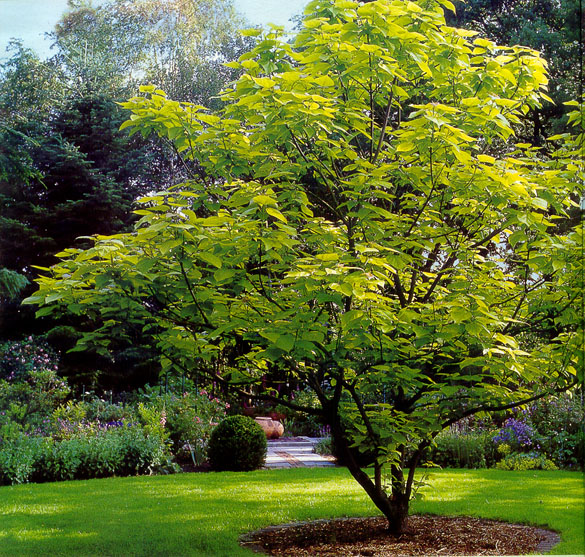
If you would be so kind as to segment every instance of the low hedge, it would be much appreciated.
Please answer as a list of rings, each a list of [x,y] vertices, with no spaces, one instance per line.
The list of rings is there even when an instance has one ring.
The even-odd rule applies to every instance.
[[[445,468],[480,468],[493,467],[500,458],[491,432],[469,433],[464,434],[444,429],[435,439],[433,446],[427,450],[424,456],[426,461]]]
[[[21,436],[3,444],[0,450],[0,484],[5,485],[33,482],[40,483],[44,482],[98,478],[112,476],[126,476],[179,471],[171,460],[167,446],[161,438],[148,434],[139,427],[126,426],[97,432],[91,435],[73,437],[59,441],[50,438]]]

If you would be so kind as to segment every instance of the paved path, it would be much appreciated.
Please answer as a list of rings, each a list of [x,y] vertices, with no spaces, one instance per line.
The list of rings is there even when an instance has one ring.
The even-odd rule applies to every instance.
[[[301,437],[268,440],[268,447],[265,468],[282,468],[305,467],[322,467],[335,466],[335,461],[333,457],[325,457],[313,452],[313,448],[319,440],[319,438]]]

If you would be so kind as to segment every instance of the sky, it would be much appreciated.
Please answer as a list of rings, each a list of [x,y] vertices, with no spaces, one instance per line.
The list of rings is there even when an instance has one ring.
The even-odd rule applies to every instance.
[[[67,0],[0,0],[0,59],[6,58],[5,49],[10,38],[21,38],[26,46],[35,50],[40,57],[46,57],[51,55],[50,42],[44,39],[44,33],[51,31],[61,16],[67,5]],[[235,7],[252,25],[265,25],[269,23],[291,27],[289,19],[293,16],[301,13],[309,0],[233,0]]]

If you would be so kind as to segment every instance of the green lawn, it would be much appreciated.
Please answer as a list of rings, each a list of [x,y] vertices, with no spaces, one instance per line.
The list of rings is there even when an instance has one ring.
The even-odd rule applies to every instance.
[[[236,544],[240,534],[266,525],[329,517],[375,515],[375,509],[345,469],[291,469],[240,473],[184,474],[169,476],[110,479],[8,487],[0,487],[0,555],[21,556],[29,555],[122,556],[253,555]],[[465,514],[548,526],[559,531],[563,541],[555,550],[556,554],[585,554],[584,527],[584,474],[564,472],[522,472],[444,470],[431,472],[431,483],[424,491],[424,500],[414,502],[413,511],[440,514]]]

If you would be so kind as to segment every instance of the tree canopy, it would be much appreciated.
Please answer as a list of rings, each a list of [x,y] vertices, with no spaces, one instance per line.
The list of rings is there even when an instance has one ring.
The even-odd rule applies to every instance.
[[[537,52],[523,47],[501,47],[473,32],[446,26],[443,8],[452,9],[451,2],[384,0],[363,4],[350,0],[316,0],[308,5],[302,28],[291,45],[275,29],[257,37],[257,46],[231,66],[245,73],[222,94],[227,107],[215,115],[201,106],[168,99],[164,92],[149,86],[124,105],[132,114],[123,127],[147,135],[154,132],[171,140],[184,158],[196,160],[204,170],[201,177],[141,199],[134,232],[96,237],[93,248],[64,250],[61,261],[39,280],[39,290],[26,302],[41,305],[40,315],[64,311],[93,316],[100,324],[80,341],[100,345],[136,326],[155,336],[165,367],[199,373],[230,389],[297,407],[268,378],[297,381],[314,391],[320,407],[309,409],[331,427],[334,441],[353,475],[388,519],[391,531],[403,531],[420,456],[440,430],[473,413],[510,408],[575,384],[582,369],[582,323],[576,310],[582,301],[582,229],[570,227],[584,170],[570,153],[584,142],[579,112],[572,116],[578,133],[555,138],[562,147],[549,159],[529,144],[515,143],[515,132],[525,114],[546,100],[546,64]],[[362,468],[362,453],[374,464],[372,473]]]
[[[52,35],[58,50],[56,57],[72,82],[72,87],[81,95],[97,91],[115,98],[134,90],[139,83],[155,83],[176,97],[188,101],[215,103],[213,99],[225,84],[236,77],[236,73],[222,64],[237,58],[245,49],[246,41],[237,31],[245,21],[237,14],[230,0],[109,0],[96,6],[85,0],[72,0],[68,11],[57,25]]]

